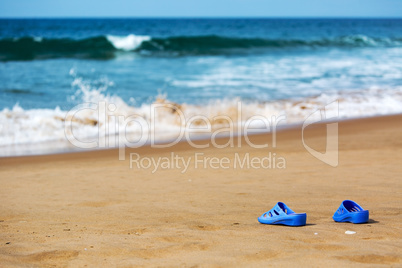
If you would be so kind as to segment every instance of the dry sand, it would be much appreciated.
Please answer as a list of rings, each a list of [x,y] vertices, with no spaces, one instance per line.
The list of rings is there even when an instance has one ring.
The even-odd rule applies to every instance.
[[[253,149],[243,141],[241,147],[221,149],[212,148],[195,150],[185,142],[169,149],[152,149],[147,147],[126,151],[140,154],[142,158],[170,157],[171,152],[186,159],[193,158],[192,163],[184,174],[177,168],[160,170],[152,174],[150,169],[130,168],[129,158],[119,162],[117,150],[0,159],[0,266],[84,267],[117,266],[121,267],[144,266],[314,266],[349,266],[361,264],[401,266],[402,244],[401,186],[402,160],[402,116],[388,116],[339,122],[339,166],[334,168],[318,160],[308,153],[302,145],[300,128],[277,132],[277,148]],[[270,152],[286,159],[286,168],[257,169],[249,168],[194,168],[194,153],[203,153],[205,157],[226,157],[233,161],[236,153],[262,159]],[[274,206],[277,201],[283,201],[295,211],[307,213],[307,225],[303,227],[274,226],[259,224],[256,218]],[[331,218],[343,199],[354,200],[371,212],[369,224],[335,223]],[[325,125],[310,126],[306,133],[306,143],[317,150],[325,150]],[[269,135],[257,135],[252,138],[253,142],[263,143],[272,139]],[[351,236],[344,233],[348,230],[357,232]]]

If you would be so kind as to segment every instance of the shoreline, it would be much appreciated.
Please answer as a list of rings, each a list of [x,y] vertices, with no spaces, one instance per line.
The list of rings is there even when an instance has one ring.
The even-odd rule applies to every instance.
[[[166,266],[263,266],[267,265],[290,266],[296,263],[303,266],[401,265],[402,260],[401,191],[402,115],[339,121],[339,166],[332,167],[311,155],[303,146],[300,128],[277,132],[276,147],[253,148],[245,142],[244,137],[234,142],[235,147],[195,149],[183,142],[170,148],[154,149],[147,147],[126,150],[126,160],[118,161],[118,149],[65,154],[0,158],[0,261],[6,267],[45,266],[81,267],[86,266],[158,266],[162,263]],[[269,152],[286,160],[286,168],[219,168],[195,166],[194,154],[201,152],[210,162],[212,158],[235,160],[235,155],[261,159],[267,156]],[[257,217],[272,208],[278,201],[285,202],[294,212],[307,212],[307,225],[301,228],[258,224]],[[370,212],[370,221],[366,224],[337,223],[332,220],[332,215],[344,199],[354,200]],[[153,174],[151,168],[130,167],[130,153],[140,154],[142,159],[169,158],[173,152],[191,163],[185,172],[178,168],[160,168]],[[326,124],[316,124],[305,129],[305,143],[319,152],[326,152]],[[249,136],[253,144],[272,143],[272,135]],[[224,145],[228,139],[220,139],[219,144]],[[350,236],[346,231],[357,232]]]
[[[41,148],[42,152],[37,153],[19,154],[0,156],[0,160],[8,158],[21,158],[26,157],[49,156],[69,154],[75,154],[104,151],[119,150],[119,147],[91,149],[84,149],[75,147],[65,148],[65,147],[58,149],[54,150],[50,149],[45,150],[44,147],[45,142],[42,142],[38,144],[21,144],[9,146],[3,146],[3,148],[8,148],[16,146],[21,147],[37,147]],[[367,120],[371,119],[382,118],[397,117],[402,115],[400,112],[396,114],[379,115],[362,117],[350,118],[345,118],[338,120],[323,120],[318,123],[313,125],[324,125],[330,123],[353,122],[357,122],[361,120]],[[302,123],[290,123],[292,124],[279,125],[275,132],[289,131],[293,130],[298,129],[302,126]],[[210,137],[198,137],[191,140],[193,141],[207,141],[211,138]],[[250,136],[269,135],[273,134],[270,132],[258,133],[260,134],[252,133],[248,135]],[[223,140],[227,139],[229,135],[223,135],[216,138],[219,140]],[[149,143],[134,149],[145,148],[151,148],[150,144]],[[188,143],[188,140],[183,139],[177,143]],[[66,141],[62,141],[70,146],[74,146]],[[48,141],[51,143],[57,143],[60,141]],[[157,144],[161,145],[166,144],[163,142]],[[240,137],[237,135],[232,136],[235,138]],[[241,135],[242,138],[245,135]]]

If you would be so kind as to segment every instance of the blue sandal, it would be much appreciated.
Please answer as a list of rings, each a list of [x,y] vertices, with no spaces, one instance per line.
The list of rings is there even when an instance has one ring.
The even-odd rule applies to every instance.
[[[302,226],[306,225],[306,213],[296,213],[290,209],[287,205],[282,202],[278,202],[274,207],[274,208],[260,216],[258,219],[259,222],[263,224],[279,224],[291,226]]]
[[[333,216],[333,220],[337,222],[351,222],[355,224],[360,223],[364,223],[368,222],[369,218],[369,211],[364,209],[359,205],[355,202],[350,200],[344,200],[338,209],[334,214]]]

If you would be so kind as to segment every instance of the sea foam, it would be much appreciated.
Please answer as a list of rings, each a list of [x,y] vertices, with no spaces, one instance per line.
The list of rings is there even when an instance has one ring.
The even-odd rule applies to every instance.
[[[243,128],[250,119],[256,116],[270,120],[274,118],[280,118],[280,126],[295,124],[301,124],[311,115],[331,103],[336,102],[336,106],[326,113],[338,115],[338,119],[356,118],[361,117],[402,113],[402,88],[384,90],[375,88],[357,91],[320,94],[315,96],[295,99],[275,100],[266,102],[250,101],[245,101],[239,98],[211,100],[207,103],[198,105],[172,102],[165,96],[155,96],[154,102],[137,106],[130,105],[117,95],[106,95],[103,88],[93,88],[81,78],[75,78],[73,85],[79,89],[77,96],[81,99],[82,103],[68,111],[59,108],[51,109],[24,109],[17,104],[11,109],[3,109],[0,113],[0,156],[49,152],[52,148],[42,149],[51,144],[55,151],[72,150],[71,137],[83,143],[90,143],[97,140],[101,137],[116,137],[123,133],[126,139],[130,141],[139,141],[143,139],[149,143],[149,138],[152,134],[155,142],[164,142],[176,138],[182,129],[187,127],[190,119],[199,118],[192,121],[191,128],[205,129],[205,122],[209,122],[211,126],[211,131],[226,128],[231,124],[224,118],[229,118],[233,123],[235,128]],[[263,125],[261,120],[255,120],[248,125],[258,129]],[[27,148],[38,148],[38,144],[43,144],[43,148],[35,149],[36,152],[26,151]],[[118,141],[105,145],[109,147],[119,146]]]

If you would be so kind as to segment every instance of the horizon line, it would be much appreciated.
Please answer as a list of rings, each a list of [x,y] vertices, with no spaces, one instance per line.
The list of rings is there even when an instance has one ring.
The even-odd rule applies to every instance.
[[[88,17],[80,16],[58,16],[54,17],[48,16],[29,16],[1,17],[0,15],[0,19],[402,19],[402,17],[369,16],[312,16],[86,16]]]

